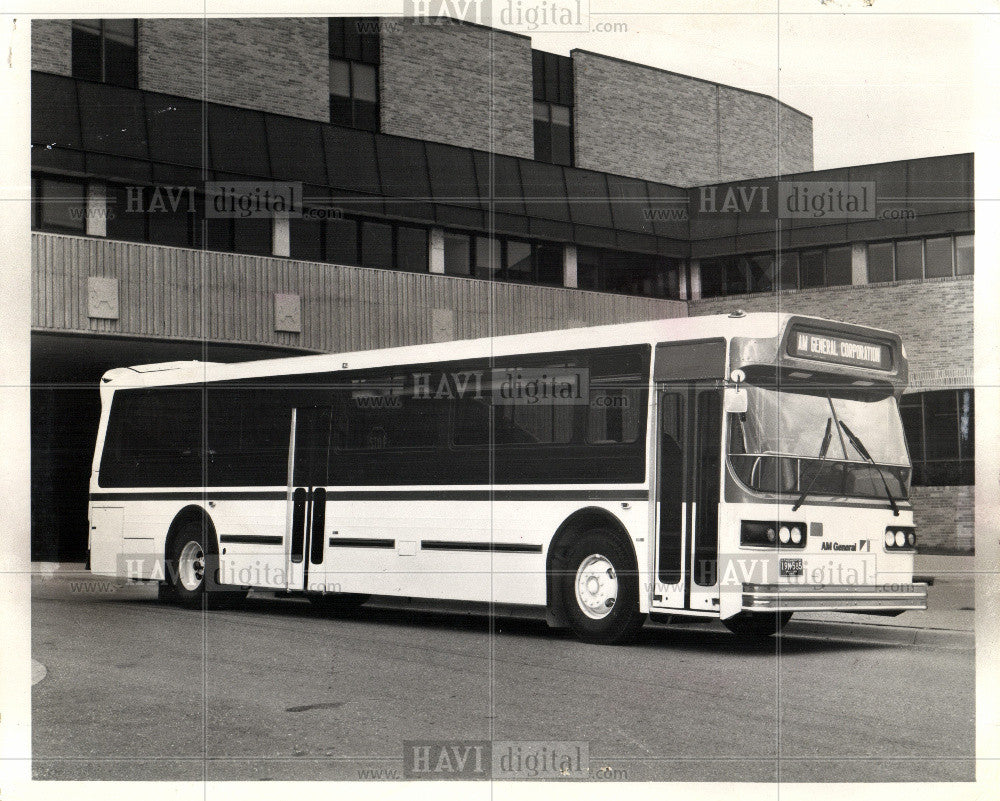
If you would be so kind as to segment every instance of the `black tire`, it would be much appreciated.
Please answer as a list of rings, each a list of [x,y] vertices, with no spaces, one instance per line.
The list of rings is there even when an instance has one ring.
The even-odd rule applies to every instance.
[[[363,594],[341,593],[328,593],[326,594],[309,594],[307,597],[317,610],[324,614],[338,615],[351,613],[356,611],[372,596]]]
[[[645,622],[645,616],[639,610],[639,583],[634,557],[630,551],[614,533],[607,529],[595,528],[585,532],[574,540],[560,561],[561,567],[556,581],[563,613],[573,632],[582,641],[599,644],[623,644],[633,639]],[[605,573],[612,583],[605,582]]]
[[[775,635],[788,623],[792,616],[793,612],[772,612],[762,613],[740,612],[735,616],[721,621],[732,632],[740,636],[755,637],[766,637]]]
[[[192,520],[184,524],[171,538],[166,555],[167,569],[165,585],[161,585],[161,597],[191,608],[225,608],[233,606],[246,598],[248,590],[235,588],[222,590],[216,580],[218,568],[218,554],[214,539],[205,522]]]

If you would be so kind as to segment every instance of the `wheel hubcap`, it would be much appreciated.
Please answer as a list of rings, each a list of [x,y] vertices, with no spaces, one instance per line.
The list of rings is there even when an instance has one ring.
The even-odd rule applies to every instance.
[[[201,544],[195,541],[189,541],[182,550],[178,562],[178,574],[182,586],[189,591],[197,590],[203,581],[205,556]]]
[[[602,619],[611,613],[618,595],[618,578],[614,567],[608,558],[597,553],[584,558],[576,572],[575,589],[576,598],[579,608],[591,619]]]

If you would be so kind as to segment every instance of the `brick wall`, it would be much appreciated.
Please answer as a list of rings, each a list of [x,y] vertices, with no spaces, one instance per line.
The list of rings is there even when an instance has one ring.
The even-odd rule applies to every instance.
[[[71,20],[59,20],[35,19],[31,22],[31,69],[67,76],[71,75]]]
[[[776,174],[779,154],[776,113],[779,106],[774,99],[692,78],[579,50],[573,50],[575,92],[574,129],[577,166],[686,186]],[[786,172],[812,170],[812,121],[806,116],[781,106],[781,169]]]
[[[940,388],[973,386],[973,281],[970,277],[862,286],[820,289],[774,294],[751,295],[693,301],[688,304],[690,315],[727,313],[738,307],[748,311],[780,311],[813,315],[891,330],[901,335],[909,358],[910,378],[909,391],[926,391]],[[914,487],[911,494],[920,544],[925,549],[968,552],[973,548],[974,487]]]
[[[531,43],[527,37],[472,25],[471,24],[403,21],[383,26],[381,53],[381,119],[383,132],[480,149],[491,149],[503,154],[533,158],[532,84]]]
[[[240,19],[142,19],[139,28],[139,82],[140,88],[316,120],[329,121],[328,35],[326,18],[244,18]]]
[[[950,552],[971,553],[974,548],[974,487],[970,486],[955,487],[912,487],[911,494],[918,537],[918,550],[925,552]]]
[[[721,175],[721,181],[741,180],[745,178],[783,174],[812,169],[812,123],[809,117],[781,104],[775,99],[725,86],[719,86],[718,113]]]

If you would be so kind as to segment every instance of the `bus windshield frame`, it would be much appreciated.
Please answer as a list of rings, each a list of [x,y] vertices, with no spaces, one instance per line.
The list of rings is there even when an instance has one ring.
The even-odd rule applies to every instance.
[[[884,478],[894,502],[908,499],[911,468],[896,396],[887,388],[792,383],[744,384],[748,397],[747,413],[730,415],[726,455],[733,475],[750,492],[794,497],[808,491],[809,496],[888,500]],[[871,462],[855,447],[848,432],[853,432],[871,458]]]

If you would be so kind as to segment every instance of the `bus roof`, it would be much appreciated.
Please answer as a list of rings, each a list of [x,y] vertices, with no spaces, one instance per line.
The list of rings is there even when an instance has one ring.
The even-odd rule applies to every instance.
[[[253,361],[230,363],[192,361],[142,365],[109,370],[101,379],[104,385],[139,387],[232,380],[277,375],[287,375],[444,361],[459,359],[578,349],[646,342],[650,344],[691,339],[745,337],[780,337],[791,318],[816,320],[836,325],[836,321],[785,313],[738,313],[733,314],[670,318],[651,321],[615,324],[405,346],[363,351],[295,356]]]

